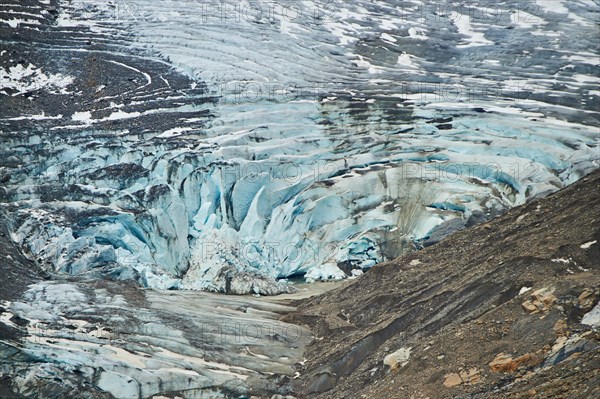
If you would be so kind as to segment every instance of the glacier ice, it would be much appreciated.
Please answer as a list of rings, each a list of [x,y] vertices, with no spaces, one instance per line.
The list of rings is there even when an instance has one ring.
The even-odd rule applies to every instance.
[[[24,247],[31,258],[54,272],[133,279],[148,287],[209,290],[218,292],[272,294],[291,290],[291,285],[278,279],[301,275],[310,281],[346,278],[412,249],[439,241],[446,235],[570,183],[598,166],[597,67],[589,63],[588,42],[561,26],[548,27],[548,37],[531,34],[540,27],[507,20],[494,25],[463,18],[462,23],[438,18],[439,30],[427,23],[430,14],[408,17],[387,3],[361,1],[344,5],[320,20],[308,13],[291,18],[240,19],[226,24],[210,15],[199,21],[194,2],[170,0],[168,10],[159,1],[136,1],[135,19],[107,20],[111,7],[86,10],[84,19],[72,5],[64,4],[55,31],[93,43],[71,54],[102,66],[84,71],[94,76],[79,78],[78,63],[59,73],[54,64],[5,67],[0,78],[12,92],[0,93],[1,100],[19,101],[33,89],[53,99],[75,96],[79,101],[58,100],[29,115],[3,114],[1,178],[7,177],[1,203],[13,213],[14,240]],[[562,36],[555,49],[542,47],[555,28]],[[544,24],[557,20],[560,14],[543,13]],[[507,44],[503,22],[511,26],[512,44]],[[585,19],[589,10],[576,9]],[[91,90],[81,88],[96,81]]]

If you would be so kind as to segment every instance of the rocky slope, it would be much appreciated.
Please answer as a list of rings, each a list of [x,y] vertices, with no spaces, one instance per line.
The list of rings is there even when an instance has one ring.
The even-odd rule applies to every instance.
[[[354,282],[324,294],[299,303],[299,310],[285,320],[310,325],[316,338],[308,348],[297,393],[308,398],[580,398],[597,398],[600,392],[600,173],[596,171],[573,185],[557,193],[516,208],[489,222],[457,233],[433,246],[375,267]]]

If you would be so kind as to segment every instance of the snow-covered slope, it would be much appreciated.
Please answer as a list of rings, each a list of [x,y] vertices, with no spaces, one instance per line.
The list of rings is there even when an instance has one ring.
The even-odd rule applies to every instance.
[[[476,1],[463,6],[413,1],[299,2],[293,7],[284,1],[207,3],[188,0],[119,2],[62,1],[18,2],[0,8],[3,48],[0,59],[3,200],[14,215],[14,239],[47,268],[73,274],[100,272],[137,280],[147,286],[274,294],[289,288],[277,279],[302,274],[309,280],[342,278],[418,246],[437,241],[448,233],[493,216],[532,197],[558,189],[598,166],[599,104],[598,5],[589,1],[561,2],[553,0],[502,5]]]

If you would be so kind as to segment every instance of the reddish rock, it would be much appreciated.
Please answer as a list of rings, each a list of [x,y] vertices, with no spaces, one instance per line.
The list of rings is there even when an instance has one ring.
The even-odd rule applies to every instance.
[[[462,384],[462,380],[458,373],[452,373],[450,374],[445,375],[445,379],[443,383],[445,387],[454,387]]]
[[[522,367],[532,367],[537,365],[541,363],[543,359],[542,354],[534,353],[529,353],[516,358],[514,358],[510,355],[500,353],[495,357],[493,361],[489,363],[490,369],[494,372],[502,372],[511,373],[516,371]]]
[[[567,335],[567,331],[568,327],[567,322],[564,320],[558,320],[555,324],[553,328],[554,333],[558,336],[563,336]]]

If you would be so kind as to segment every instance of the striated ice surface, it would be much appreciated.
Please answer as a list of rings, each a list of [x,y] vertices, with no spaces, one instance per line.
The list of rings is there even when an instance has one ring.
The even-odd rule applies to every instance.
[[[271,398],[275,381],[294,376],[294,363],[302,361],[302,351],[311,339],[309,330],[278,321],[282,313],[292,311],[291,307],[269,302],[262,298],[234,298],[215,294],[126,289],[123,284],[103,281],[101,289],[93,282],[80,284],[44,282],[31,285],[20,302],[1,302],[0,324],[5,330],[25,337],[17,344],[9,336],[0,343],[0,347],[7,356],[0,365],[3,375],[13,375],[8,381],[15,391],[27,395],[47,391],[46,397],[107,397],[123,399],[151,398],[161,394],[172,396],[175,392],[191,399],[245,397],[252,393]]]
[[[423,245],[434,243],[453,231],[497,215],[504,210],[567,185],[598,166],[598,82],[597,6],[587,2],[562,2],[560,8],[540,6],[514,10],[511,5],[493,5],[496,14],[482,12],[487,3],[441,13],[423,2],[368,1],[321,3],[302,2],[294,14],[285,1],[216,4],[182,0],[162,2],[140,0],[126,7],[115,0],[93,8],[88,2],[63,2],[55,20],[44,27],[49,46],[71,62],[18,62],[14,54],[2,53],[0,101],[4,104],[1,122],[3,202],[15,214],[13,239],[46,269],[71,274],[106,274],[156,288],[181,288],[237,293],[275,294],[290,289],[281,279],[302,274],[308,281],[342,279]],[[40,27],[9,22],[5,29],[30,29],[33,35]],[[19,101],[31,105],[31,111],[11,105]]]

